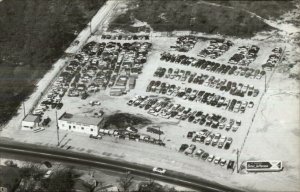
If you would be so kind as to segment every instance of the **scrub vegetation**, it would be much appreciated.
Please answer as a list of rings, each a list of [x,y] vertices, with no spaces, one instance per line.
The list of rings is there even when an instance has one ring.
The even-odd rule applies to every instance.
[[[36,82],[49,70],[54,62],[63,55],[64,51],[75,38],[77,33],[83,29],[92,17],[105,2],[107,0],[48,0],[44,1],[32,0],[5,0],[0,3],[0,98],[0,125],[6,123],[16,111],[21,102],[28,97],[35,87]]]

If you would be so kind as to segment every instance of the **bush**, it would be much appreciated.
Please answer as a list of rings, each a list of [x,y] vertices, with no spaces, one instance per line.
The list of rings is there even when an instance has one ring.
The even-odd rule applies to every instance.
[[[190,30],[200,32],[226,35],[242,37],[250,37],[255,35],[255,33],[266,30],[270,30],[273,28],[244,11],[219,6],[215,6],[203,3],[196,3],[192,0],[184,1],[173,0],[171,1],[165,0],[163,1],[139,1],[139,6],[136,8],[130,9],[127,13],[120,16],[112,22],[111,29],[118,27],[120,28],[125,27],[126,30],[130,30],[129,24],[132,23],[132,16],[139,20],[147,22],[155,31],[165,31],[170,32],[176,30]],[[126,27],[122,25],[126,23]]]

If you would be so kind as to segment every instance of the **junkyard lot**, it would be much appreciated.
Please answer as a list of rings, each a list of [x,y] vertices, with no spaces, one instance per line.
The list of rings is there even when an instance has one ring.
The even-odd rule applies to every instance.
[[[64,97],[62,101],[65,104],[59,113],[66,111],[71,111],[78,114],[90,116],[101,109],[108,115],[115,112],[128,112],[142,115],[150,119],[157,124],[161,124],[161,129],[165,134],[160,137],[167,143],[167,148],[178,149],[182,143],[192,144],[192,140],[185,137],[189,131],[198,131],[206,127],[184,121],[179,121],[175,119],[165,119],[158,117],[154,117],[150,115],[143,109],[136,107],[128,107],[126,104],[129,99],[136,95],[150,95],[145,92],[146,86],[151,80],[162,80],[152,76],[157,67],[176,68],[212,75],[219,78],[224,78],[239,82],[251,84],[260,90],[260,95],[264,89],[264,79],[259,80],[246,78],[237,76],[222,75],[199,69],[187,66],[160,61],[160,53],[164,50],[169,50],[170,45],[174,44],[175,38],[170,38],[170,41],[161,41],[162,37],[154,38],[150,41],[153,43],[153,49],[148,58],[147,64],[144,65],[143,72],[137,80],[137,84],[135,89],[130,91],[127,95],[118,97],[110,97],[107,90],[101,90],[100,93],[93,94],[86,100],[81,100],[80,98]],[[245,137],[253,115],[254,109],[249,109],[243,114],[238,114],[231,112],[225,112],[219,109],[199,103],[194,103],[175,97],[172,100],[185,106],[190,106],[194,110],[200,110],[211,113],[220,114],[225,117],[243,121],[242,125],[237,132],[234,132],[216,129],[211,129],[215,133],[220,133],[225,136],[233,138],[233,143],[229,150],[219,149],[210,145],[196,143],[197,149],[202,149],[210,153],[228,160],[230,159],[234,160],[236,149],[240,147]],[[255,67],[260,65],[266,61],[271,51],[276,45],[264,47],[259,45],[263,53],[259,52],[257,59],[249,67]],[[163,79],[162,81],[181,86],[204,90],[218,94],[218,90],[213,89],[206,87],[185,82],[176,81],[169,79]],[[234,46],[215,60],[226,64],[229,59],[236,51],[237,47],[242,45],[235,43]],[[199,48],[207,46],[207,41],[200,42],[189,52],[182,54],[193,56],[199,52]],[[87,103],[92,100],[96,100],[101,101],[101,106],[91,106]],[[241,100],[247,100],[251,99],[255,104],[255,109],[259,97],[245,97]],[[154,137],[159,137],[157,135],[146,132],[146,128],[139,130],[139,132],[148,134]],[[52,112],[44,114],[51,116],[55,119],[53,109]],[[92,38],[94,40],[102,42],[101,38]],[[182,53],[173,50],[172,53]],[[56,126],[52,121],[51,127]],[[234,97],[226,93],[225,96]],[[250,42],[237,42],[245,44]],[[116,42],[123,42],[122,40]],[[204,59],[209,60],[209,58]]]
[[[224,167],[216,166],[208,162],[204,162],[200,159],[191,157],[177,151],[182,143],[192,144],[191,139],[187,139],[186,135],[188,131],[198,131],[204,127],[186,121],[182,121],[177,124],[178,120],[172,119],[166,119],[150,115],[144,110],[137,107],[130,107],[126,104],[128,100],[136,95],[156,95],[154,94],[145,92],[147,84],[154,79],[153,74],[158,66],[165,67],[169,66],[175,68],[194,70],[198,73],[210,74],[216,76],[220,74],[212,73],[208,71],[182,65],[169,63],[160,61],[160,53],[169,49],[169,46],[175,42],[176,38],[169,38],[157,37],[152,40],[153,48],[143,69],[143,73],[138,77],[136,88],[130,91],[127,95],[119,97],[110,97],[108,91],[101,91],[94,95],[92,95],[85,100],[78,98],[65,96],[63,99],[64,106],[58,113],[60,114],[65,111],[70,111],[77,114],[90,116],[96,111],[101,110],[105,111],[106,115],[116,112],[129,112],[135,114],[142,115],[149,118],[154,122],[161,125],[161,129],[166,133],[160,137],[167,143],[166,148],[146,143],[123,140],[117,140],[113,137],[107,136],[100,140],[89,139],[88,136],[73,132],[60,131],[60,139],[64,138],[61,144],[66,148],[70,145],[75,150],[118,159],[156,166],[160,164],[163,168],[178,170],[180,171],[185,170],[192,174],[198,175],[205,172],[205,177],[215,179],[218,177],[220,182],[228,183],[227,179],[232,178],[234,175]],[[197,149],[201,148],[210,153],[220,157],[235,160],[235,149],[240,147],[249,124],[252,118],[253,110],[249,110],[244,114],[240,114],[219,110],[216,108],[201,104],[188,101],[175,97],[176,103],[181,103],[186,106],[196,106],[195,110],[199,109],[209,113],[215,112],[229,118],[232,116],[236,120],[238,116],[242,116],[242,126],[236,133],[228,132],[221,130],[213,130],[233,137],[233,144],[229,150],[220,149],[195,142]],[[19,131],[14,134],[14,139],[20,141],[52,146],[57,144],[55,117],[55,110],[47,111],[51,118],[50,127],[44,131],[36,133]],[[239,82],[252,83],[255,87],[260,89],[259,97],[264,88],[264,78],[258,81],[241,77],[237,76],[229,76],[229,80],[235,79]],[[260,56],[248,67],[252,67],[254,63],[260,64],[260,62],[265,63],[272,49],[278,45],[268,44],[264,43],[265,47],[256,43],[262,50],[269,50],[267,55]],[[234,46],[227,52],[215,60],[222,60],[226,61],[236,52],[230,50],[236,48],[237,42],[241,44],[249,44],[248,40],[236,40]],[[260,140],[264,138],[256,138],[256,134],[252,133],[251,140],[247,140],[246,147],[255,146],[256,139]],[[90,100],[100,100],[102,106],[95,106],[93,107],[88,104]],[[194,49],[187,53],[181,53],[189,56],[190,52],[199,53],[195,49],[198,45],[196,44]],[[256,157],[256,152],[251,154],[247,153],[246,157]],[[146,128],[139,131],[142,133],[147,133]],[[236,180],[240,180],[240,175],[236,175]],[[268,155],[265,151],[262,158]],[[220,76],[222,78],[227,78],[226,75]],[[173,84],[182,83],[174,81]],[[154,138],[159,136],[152,134]],[[255,130],[256,126],[251,128]],[[174,51],[171,53],[179,53]],[[202,89],[200,85],[198,89]],[[255,103],[255,108],[257,103],[253,100]],[[245,178],[252,177],[250,175]],[[247,99],[247,96],[242,99]],[[248,98],[255,99],[253,97]]]

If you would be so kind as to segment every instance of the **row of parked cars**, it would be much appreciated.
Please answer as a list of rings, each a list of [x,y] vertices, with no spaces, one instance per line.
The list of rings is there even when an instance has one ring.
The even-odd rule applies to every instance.
[[[229,50],[229,49],[233,44],[233,42],[229,40],[221,39],[214,39],[209,41],[209,46],[201,51],[198,55],[198,56],[203,57],[208,57],[212,59],[214,59],[220,56],[225,53],[225,52]]]
[[[132,127],[127,127],[129,128],[116,130],[112,129],[99,129],[99,133],[98,136],[96,136],[90,135],[90,138],[99,139],[103,138],[101,137],[106,135],[108,136],[112,136],[121,139],[139,141],[154,144],[162,146],[165,146],[165,144],[162,140],[151,137],[149,135],[141,134],[138,133],[138,130]]]
[[[32,112],[33,115],[41,116],[42,117],[44,115],[45,111],[51,109],[55,109],[60,110],[63,106],[62,99],[66,92],[67,91],[70,80],[70,79],[60,76],[55,80],[47,94],[43,96],[43,97],[39,103],[34,109]]]
[[[128,101],[127,105],[138,107],[147,110],[149,115],[150,114],[154,116],[158,116],[166,119],[173,118],[180,120],[185,120],[191,123],[198,124],[202,126],[210,127],[214,129],[224,129],[229,132],[230,130],[234,132],[238,130],[241,125],[241,121],[239,120],[229,119],[221,115],[212,113],[207,113],[201,110],[193,110],[189,107],[182,106],[182,105],[173,103],[169,100],[165,98],[159,98],[157,97],[151,98],[147,96],[136,96]]]
[[[165,52],[162,52],[160,60],[183,65],[190,66],[204,70],[225,75],[225,74],[230,75],[241,76],[252,79],[261,79],[266,73],[264,70],[256,69],[248,67],[241,67],[223,64],[221,64],[217,62],[210,61],[202,59],[197,59],[193,57],[189,57],[185,55],[178,55]]]
[[[198,74],[195,72],[188,71],[170,68],[168,68],[158,67],[156,71],[155,71],[153,75],[154,77],[165,78],[173,79],[179,81],[187,81],[188,83],[192,83],[202,85],[213,88],[228,92],[232,95],[234,95],[242,97],[247,96],[251,96],[255,97],[259,94],[259,90],[255,89],[253,85],[247,85],[242,83],[238,83],[233,81],[228,81],[225,79],[216,78],[215,76],[211,76],[204,74]]]
[[[148,85],[146,89],[146,92],[152,92],[160,94],[166,94],[164,95],[174,96],[190,101],[199,102],[205,104],[225,110],[232,111],[236,113],[243,113],[245,112],[247,108],[253,108],[254,104],[252,101],[248,102],[246,101],[242,101],[234,99],[227,98],[221,95],[200,90],[184,87],[177,86],[173,84],[171,85],[167,83],[159,81],[151,81]]]
[[[234,140],[230,137],[223,136],[219,133],[215,133],[206,129],[203,129],[198,132],[195,132],[195,134],[189,134],[193,132],[189,132],[188,134],[188,138],[191,138],[192,136],[192,141],[194,142],[198,142],[202,143],[206,145],[212,145],[213,147],[217,147],[221,149],[224,147],[225,150],[229,149],[233,141]]]
[[[283,52],[282,48],[278,47],[277,47],[272,50],[272,54],[270,55],[269,56],[269,57],[266,63],[262,65],[262,68],[270,71],[271,70],[273,69],[278,62],[282,54],[282,50]]]
[[[254,45],[250,46],[242,46],[238,48],[238,52],[236,53],[230,58],[228,63],[236,65],[247,66],[253,62],[257,57],[257,54],[260,49],[258,46]]]
[[[101,39],[119,40],[149,40],[149,35],[138,35],[134,34],[130,35],[116,34],[103,34],[101,37]]]
[[[232,169],[233,171],[235,164],[236,163],[232,160],[227,161],[226,159],[219,157],[216,156],[205,151],[201,149],[198,149],[196,152],[196,145],[192,144],[188,145],[189,144],[182,144],[179,150],[179,152],[183,152],[186,155],[192,155],[201,159],[208,162],[214,163],[214,164],[222,166],[222,167],[227,165],[227,169]]]
[[[174,46],[170,46],[171,50],[174,50],[182,52],[186,52],[192,49],[195,45],[197,41],[197,37],[193,36],[181,36],[179,37],[178,37],[176,41],[176,45]]]

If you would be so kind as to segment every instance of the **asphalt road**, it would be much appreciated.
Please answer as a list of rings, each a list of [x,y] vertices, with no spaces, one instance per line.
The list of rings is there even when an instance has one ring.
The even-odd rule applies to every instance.
[[[22,157],[35,161],[37,160],[43,160],[60,162],[68,164],[92,167],[111,170],[123,173],[129,171],[134,175],[146,177],[172,184],[178,185],[198,191],[209,192],[237,192],[242,190],[230,188],[211,181],[205,180],[194,176],[172,171],[168,170],[165,175],[156,174],[152,172],[153,167],[141,165],[136,164],[123,161],[115,160],[110,159],[91,155],[83,153],[79,153],[56,148],[45,147],[41,146],[19,143],[8,143],[0,142],[0,158],[6,155],[10,155]]]

